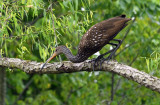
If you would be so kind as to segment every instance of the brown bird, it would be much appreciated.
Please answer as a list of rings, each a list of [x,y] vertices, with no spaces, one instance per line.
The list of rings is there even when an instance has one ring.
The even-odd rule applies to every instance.
[[[119,47],[121,42],[121,40],[115,39],[113,39],[121,30],[127,26],[127,22],[132,19],[126,18],[126,15],[120,15],[122,16],[118,16],[108,19],[96,24],[89,29],[83,36],[79,44],[78,48],[78,52],[76,56],[74,56],[71,52],[66,46],[62,45],[58,46],[53,54],[43,65],[41,69],[43,69],[43,68],[45,65],[47,63],[58,55],[64,53],[68,60],[69,60],[74,63],[77,63],[82,62],[86,60],[92,55],[98,51],[100,51],[107,43],[116,47],[109,51],[104,54],[100,55],[97,59],[97,60],[102,58],[105,55],[109,53],[112,53],[104,60],[108,59],[107,60],[111,59],[112,56]],[[112,43],[110,43],[111,40],[118,41],[118,44]]]

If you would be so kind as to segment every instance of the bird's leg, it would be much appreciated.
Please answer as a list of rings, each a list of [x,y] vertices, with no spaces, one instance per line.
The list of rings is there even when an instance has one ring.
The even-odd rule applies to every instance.
[[[123,40],[117,39],[112,39],[113,41],[117,41],[119,46],[121,45],[122,41]],[[119,47],[118,46],[118,48],[119,48]]]
[[[103,57],[104,56],[114,51],[114,49],[110,50],[107,52],[98,56],[96,59],[92,59],[91,62],[92,64],[93,62],[93,72],[95,68],[95,67],[99,65],[98,62],[98,61],[102,59]]]
[[[109,61],[114,55],[117,50],[121,44],[122,41],[118,39],[113,39],[113,41],[118,41],[118,44],[112,43],[107,43],[116,47],[111,50],[109,51],[111,51],[110,55],[106,58],[103,57],[103,59],[101,59],[99,66],[100,64],[100,70],[102,67],[102,63],[106,60],[108,60]],[[105,53],[103,54],[101,55],[104,56],[107,54]]]
[[[108,44],[115,45],[116,46],[113,51],[114,52],[110,52],[112,53],[106,58],[105,57],[102,63],[106,60],[110,60],[117,50],[120,46],[122,41],[118,39],[113,39],[113,41],[118,41],[118,44],[110,43]]]
[[[102,63],[106,60],[104,57],[106,55],[110,53],[111,53],[109,56],[113,53],[111,52],[114,52],[116,49],[118,45],[119,44],[111,43],[107,43],[113,46],[116,46],[114,47],[113,48],[113,49],[99,56],[99,57],[103,58],[100,60],[100,65],[99,63],[100,67],[99,69],[103,68],[102,67]],[[108,57],[107,56],[107,58],[108,58]]]
[[[108,60],[109,61],[115,53],[121,44],[122,41],[118,39],[112,39],[113,41],[117,41],[118,43],[119,44],[113,43],[107,43],[113,46],[116,46],[114,48],[103,54],[99,55],[96,59],[92,59],[92,61],[91,61],[93,64],[93,72],[95,68],[95,67],[99,65],[100,65],[100,70],[102,67],[102,63],[106,60]],[[110,55],[106,58],[103,57],[108,54],[110,53]],[[100,62],[97,61],[101,60],[100,61]]]
[[[91,61],[93,64],[93,70],[94,72],[94,68],[100,64],[100,70],[101,68],[101,64],[102,64],[104,60],[103,61],[104,58],[102,57],[114,51],[116,47],[103,54],[99,55],[96,59],[92,59]],[[107,43],[114,46],[117,46],[117,44],[111,43]],[[100,59],[100,63],[98,62]]]
[[[96,61],[97,61],[103,58],[103,56],[104,56],[114,51],[115,48],[111,49],[113,50],[110,50],[107,52],[98,56],[95,60]]]
[[[122,40],[117,39],[113,39],[113,41],[118,41],[118,44],[115,45],[117,45],[113,52],[108,56],[106,60],[110,60],[112,57],[112,55],[113,57],[115,53],[120,46],[122,42]]]
[[[114,46],[116,46],[111,50],[110,50],[107,52],[103,54],[102,54],[95,59],[100,59],[104,57],[106,55],[112,52],[116,49],[118,45],[114,43],[107,43]]]

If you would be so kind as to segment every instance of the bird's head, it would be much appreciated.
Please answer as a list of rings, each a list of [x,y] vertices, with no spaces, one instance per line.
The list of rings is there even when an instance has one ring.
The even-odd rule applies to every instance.
[[[61,46],[56,47],[55,51],[52,56],[53,58],[60,54],[64,52],[64,51],[67,47],[63,45],[59,45]]]
[[[55,51],[51,57],[42,65],[41,69],[43,69],[43,68],[46,64],[47,63],[49,62],[58,55],[62,53],[63,53],[66,48],[66,46],[62,45],[57,47],[56,47]]]

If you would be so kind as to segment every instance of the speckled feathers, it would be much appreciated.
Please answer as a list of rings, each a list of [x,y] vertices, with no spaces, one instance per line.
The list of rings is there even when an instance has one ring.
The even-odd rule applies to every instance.
[[[86,59],[93,54],[102,49],[102,47],[103,47],[111,40],[126,26],[128,25],[126,23],[130,20],[129,18],[125,18],[125,15],[120,15],[122,16],[119,16],[108,19],[96,24],[89,29],[83,36],[79,44],[78,50],[78,54],[76,55],[80,56],[81,55],[86,56],[85,59]]]

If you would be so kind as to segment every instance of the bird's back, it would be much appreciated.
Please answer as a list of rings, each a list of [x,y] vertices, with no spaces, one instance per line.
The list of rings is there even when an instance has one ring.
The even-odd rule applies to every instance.
[[[127,26],[126,21],[127,23],[130,19],[129,18],[125,18],[125,15],[120,15],[122,16],[119,16],[108,19],[96,24],[89,29],[83,36],[79,44],[78,51],[79,56],[83,55],[84,57],[84,59],[86,59],[90,56],[97,52],[98,51],[102,49],[102,47],[106,45],[111,40],[126,26]]]

